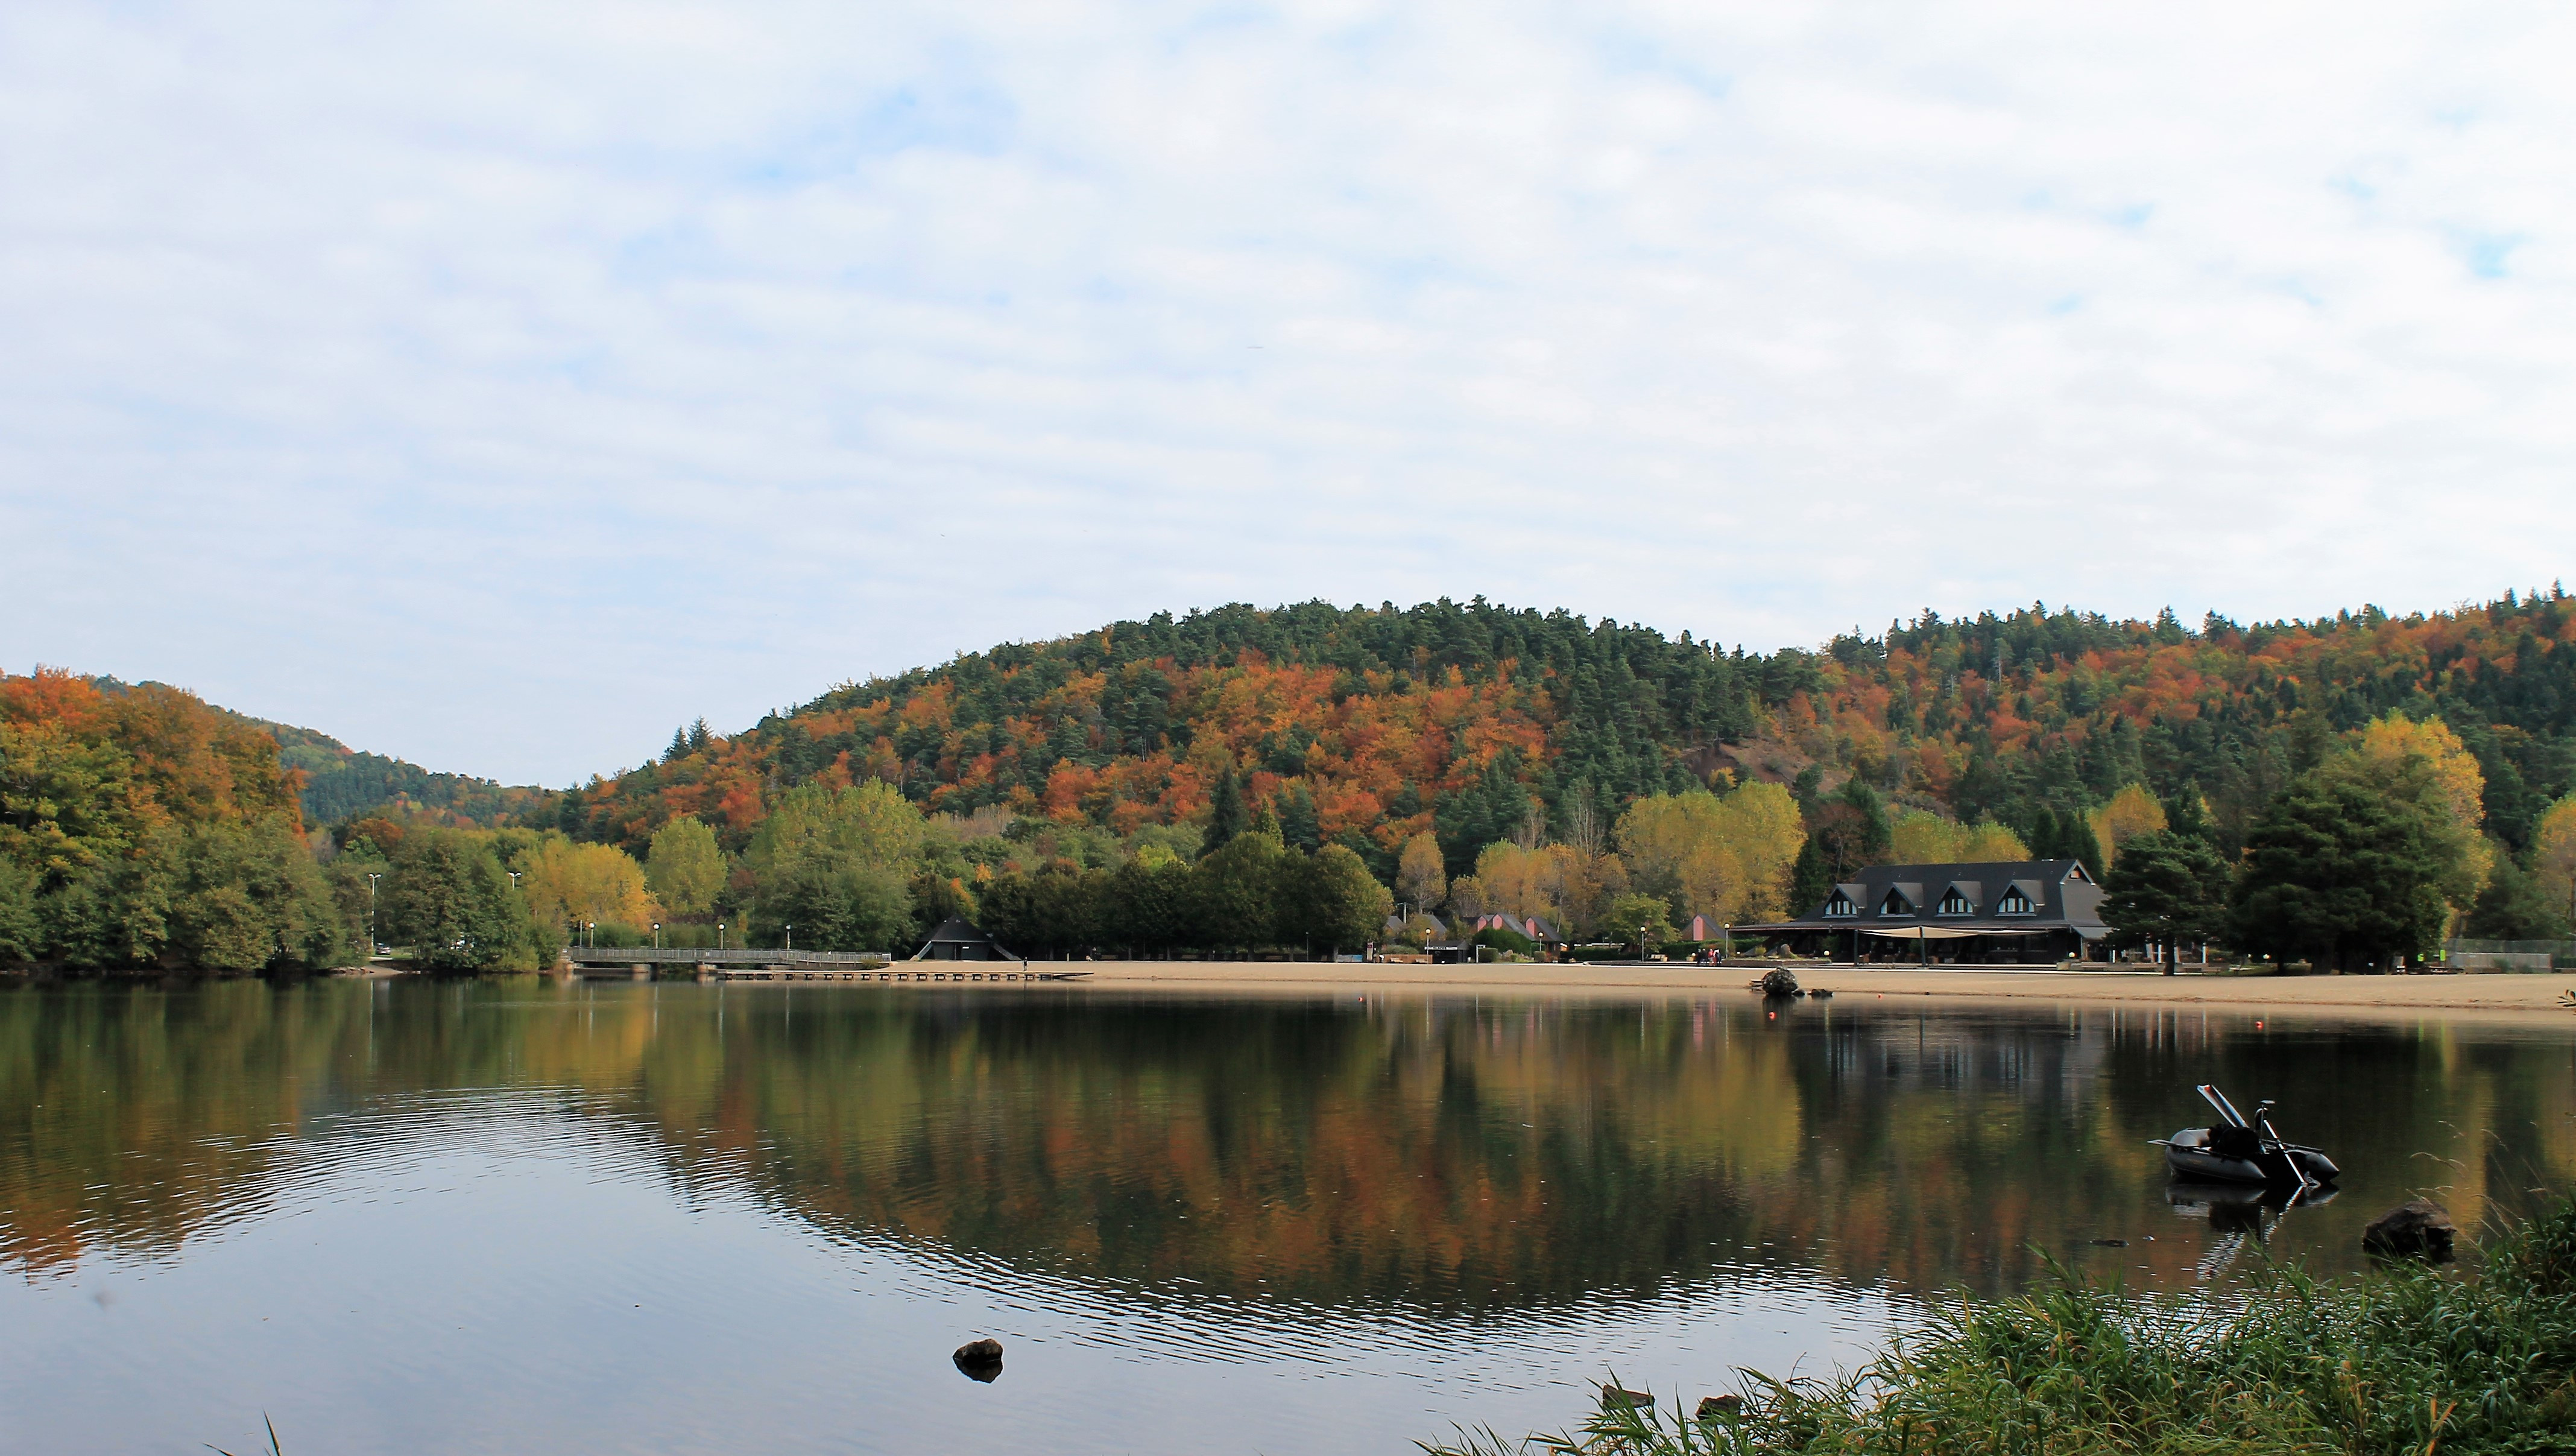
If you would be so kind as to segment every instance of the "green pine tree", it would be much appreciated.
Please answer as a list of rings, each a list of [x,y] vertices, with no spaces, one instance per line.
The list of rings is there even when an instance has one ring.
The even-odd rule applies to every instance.
[[[1211,794],[1210,816],[1201,853],[1210,853],[1222,848],[1245,831],[1250,823],[1240,784],[1233,766],[1229,763],[1221,771]]]

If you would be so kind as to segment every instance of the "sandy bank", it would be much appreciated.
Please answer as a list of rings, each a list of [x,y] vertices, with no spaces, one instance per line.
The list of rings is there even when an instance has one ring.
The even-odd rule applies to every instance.
[[[1798,967],[1801,984],[1853,996],[1902,996],[2038,1002],[2126,1002],[2289,1013],[2355,1010],[2391,1012],[2506,1012],[2576,1021],[2576,1015],[2557,1004],[2576,984],[2576,972],[2529,975],[2230,977],[2187,974],[2167,977],[2144,971],[1879,970],[1842,967]],[[1378,990],[1395,993],[1604,995],[1744,993],[1754,968],[1675,965],[1406,965],[1341,963],[1095,962],[1088,986],[1197,992],[1229,990],[1272,992]]]

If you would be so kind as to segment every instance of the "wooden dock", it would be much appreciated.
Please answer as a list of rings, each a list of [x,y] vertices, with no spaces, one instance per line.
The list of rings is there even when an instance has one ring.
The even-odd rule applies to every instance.
[[[571,948],[558,963],[557,973],[593,978],[651,980],[658,974],[691,975],[702,981],[807,982],[858,984],[973,984],[1081,981],[1092,973],[1086,969],[1042,969],[1005,962],[895,961],[882,954],[768,950],[642,949]]]
[[[963,963],[906,963],[879,969],[820,969],[794,966],[712,967],[702,973],[702,978],[726,981],[813,981],[855,983],[1005,983],[1064,982],[1084,979],[1092,974],[1087,970],[976,970],[963,969]]]

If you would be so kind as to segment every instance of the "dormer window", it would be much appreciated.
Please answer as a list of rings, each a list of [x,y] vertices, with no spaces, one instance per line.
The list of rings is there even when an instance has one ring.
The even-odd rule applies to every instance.
[[[1848,918],[1857,915],[1858,905],[1842,890],[1837,889],[1823,907],[1823,915],[1828,918]]]
[[[1936,913],[1942,916],[1966,916],[1974,913],[1974,906],[1966,894],[1959,888],[1954,886],[1948,889],[1939,903]]]
[[[2029,915],[2035,912],[2034,904],[2020,888],[2016,887],[2006,891],[1996,905],[1996,913],[2000,915]]]
[[[1910,917],[1916,913],[1915,907],[1905,896],[1902,891],[1890,890],[1882,903],[1878,913],[1883,917]]]

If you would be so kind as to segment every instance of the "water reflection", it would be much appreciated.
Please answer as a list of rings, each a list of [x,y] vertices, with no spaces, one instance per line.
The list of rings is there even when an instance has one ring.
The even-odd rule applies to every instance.
[[[69,1269],[95,1249],[173,1258],[209,1227],[262,1215],[278,1182],[338,1139],[367,1137],[365,1108],[448,1098],[461,1116],[502,1093],[643,1141],[675,1190],[734,1188],[835,1237],[898,1242],[1091,1288],[1323,1311],[1399,1308],[1433,1320],[1656,1296],[1752,1266],[1820,1272],[1847,1286],[2012,1288],[2038,1274],[2036,1248],[2145,1279],[2207,1278],[2218,1239],[2251,1231],[2245,1212],[2169,1203],[2156,1138],[2196,1118],[2196,1080],[2279,1099],[2284,1128],[2345,1164],[2344,1197],[2282,1219],[2276,1242],[2332,1269],[2357,1263],[2359,1225],[2413,1189],[2437,1187],[2463,1227],[2576,1176],[2576,1036],[2427,1024],[2288,1029],[2192,1012],[1930,1013],[1852,999],[1775,1013],[1749,998],[1623,1004],[1391,1000],[1157,1002],[1091,993],[947,993],[839,988],[556,985],[522,980],[461,985],[226,984],[172,991],[34,987],[0,995],[0,1251],[37,1279]]]

